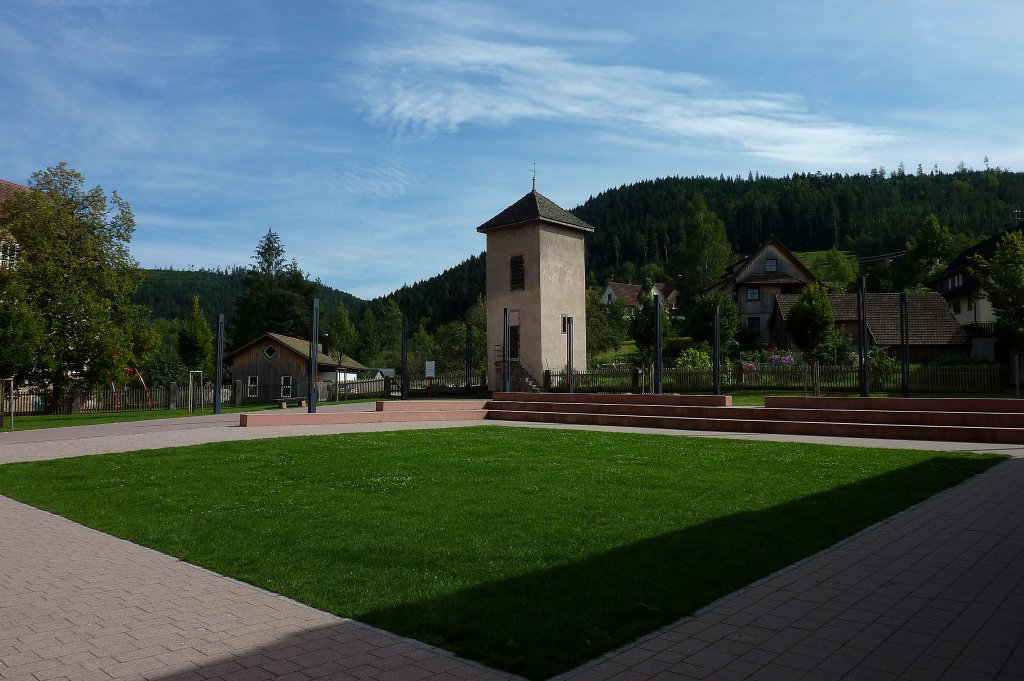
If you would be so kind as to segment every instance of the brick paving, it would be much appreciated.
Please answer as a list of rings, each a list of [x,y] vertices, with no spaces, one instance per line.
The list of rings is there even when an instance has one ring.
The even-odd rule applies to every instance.
[[[921,680],[1024,679],[1024,458],[1015,458],[833,547],[724,598],[694,615],[565,675],[566,681],[704,679],[896,679]],[[514,678],[442,651],[319,611],[0,497],[0,678],[45,681],[49,679],[224,679],[464,679]],[[77,432],[69,430],[0,435],[0,462],[134,449],[240,437],[238,428],[209,418],[211,422],[121,424]],[[913,443],[923,449],[956,449],[941,443]],[[285,428],[262,436],[315,432]],[[842,442],[836,439],[792,438],[804,441]]]
[[[252,681],[267,679],[303,680],[313,678],[412,681],[428,678],[491,680],[516,678],[455,657],[447,652],[311,608],[0,496],[0,678],[24,681],[138,679]]]
[[[704,610],[564,676],[575,681],[640,681],[644,679],[784,680],[843,679],[930,681],[1024,680],[1024,459],[1014,458],[832,547],[714,603]]]

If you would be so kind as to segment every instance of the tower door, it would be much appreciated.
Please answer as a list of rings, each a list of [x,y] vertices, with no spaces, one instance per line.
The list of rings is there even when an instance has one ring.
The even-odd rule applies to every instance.
[[[520,325],[509,325],[509,354],[510,358],[519,358],[520,340]]]

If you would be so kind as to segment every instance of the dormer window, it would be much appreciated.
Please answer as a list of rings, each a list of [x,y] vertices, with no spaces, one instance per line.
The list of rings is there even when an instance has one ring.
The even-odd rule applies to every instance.
[[[511,256],[510,263],[510,290],[523,290],[525,286],[525,268],[524,257],[521,255]]]
[[[767,258],[765,261],[765,272],[778,272],[778,258]]]

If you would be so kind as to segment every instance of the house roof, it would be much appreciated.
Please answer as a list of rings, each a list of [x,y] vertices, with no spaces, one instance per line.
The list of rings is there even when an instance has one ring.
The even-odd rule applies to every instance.
[[[635,306],[639,304],[639,296],[642,289],[642,285],[609,281],[608,285],[612,290],[616,296],[631,306]],[[676,290],[672,284],[665,282],[656,282],[654,285],[663,299],[667,300]]]
[[[949,310],[941,296],[935,292],[907,293],[908,306],[909,344],[915,346],[968,345],[970,341],[963,329]],[[868,293],[866,302],[869,332],[875,344],[882,347],[900,345],[900,326],[899,293]],[[829,294],[837,323],[856,323],[858,319],[856,294]],[[779,294],[776,299],[779,312],[785,321],[799,294]]]
[[[499,229],[537,221],[543,222],[587,233],[593,232],[594,228],[590,225],[534,190],[528,193],[519,200],[477,228],[478,232],[484,233]]]
[[[309,341],[279,334],[268,332],[228,353],[225,357],[225,362],[230,364],[231,358],[242,351],[268,338],[275,341],[308,361],[309,357]],[[317,361],[318,365],[333,368],[338,367],[339,363],[324,353],[318,351]],[[346,368],[355,368],[347,365]]]
[[[368,369],[368,368],[352,358],[346,355],[342,355],[338,364],[339,368],[344,369],[350,369],[359,371]]]
[[[739,279],[745,266],[755,261],[763,251],[773,245],[779,254],[794,264],[797,270],[807,278],[803,281],[782,273],[764,273],[762,274],[776,276],[780,281],[761,281],[752,283],[803,283],[817,281],[817,278],[776,236],[772,235],[751,254],[733,263],[726,268],[725,272],[716,283],[711,286],[706,290],[726,290],[736,283]],[[763,273],[756,273],[742,279],[744,283],[751,281]]]
[[[4,215],[3,206],[6,202],[23,192],[32,191],[29,187],[5,180],[0,179],[0,216]]]
[[[979,290],[980,282],[969,270],[974,266],[973,257],[980,256],[988,261],[993,257],[999,240],[1007,233],[1024,229],[1024,222],[999,232],[976,244],[958,253],[944,270],[933,277],[927,282],[932,288],[938,290],[945,297],[957,297],[969,294]],[[947,290],[941,285],[945,280],[958,273],[963,273],[963,284]]]

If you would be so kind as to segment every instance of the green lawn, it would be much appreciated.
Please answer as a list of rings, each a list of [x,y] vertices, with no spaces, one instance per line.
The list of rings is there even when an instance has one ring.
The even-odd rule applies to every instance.
[[[140,411],[36,415],[16,416],[14,422],[14,430],[18,431],[121,422],[214,415],[212,406],[208,406],[203,410],[191,414],[185,409],[160,409]],[[222,407],[222,413],[238,413],[258,411],[278,408],[276,404],[260,404],[240,407],[228,406]],[[323,406],[335,404],[382,401],[380,397],[352,399],[340,402],[328,401],[319,401],[318,405]],[[2,421],[2,431],[7,431],[11,429],[9,417],[5,415]]]
[[[411,431],[261,440],[0,466],[1,493],[241,580],[531,678],[547,678],[630,641],[997,463],[1001,457],[581,431],[481,427],[442,431]]]

